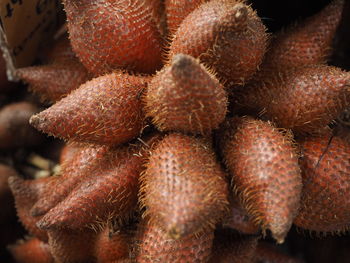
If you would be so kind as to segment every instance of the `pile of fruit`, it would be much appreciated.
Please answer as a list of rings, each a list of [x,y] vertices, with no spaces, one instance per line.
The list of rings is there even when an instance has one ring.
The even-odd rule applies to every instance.
[[[41,112],[27,103],[7,106],[0,111],[0,122],[5,111],[25,113],[24,119],[39,131],[66,141],[59,158],[60,170],[53,175],[27,179],[13,171],[8,173],[8,183],[14,197],[18,218],[31,236],[9,247],[16,262],[263,262],[302,262],[303,258],[288,256],[263,239],[283,244],[293,224],[301,229],[323,235],[346,232],[350,225],[350,143],[346,120],[336,121],[350,106],[350,73],[326,63],[332,52],[332,43],[344,9],[344,0],[334,0],[315,15],[273,35],[268,33],[261,19],[249,4],[238,0],[183,1],[171,0],[63,0],[69,36],[63,35],[45,55],[46,64],[18,69],[17,74],[42,101],[53,105]],[[31,143],[43,139],[28,126],[33,138],[25,140]],[[3,142],[17,141],[16,128],[14,132],[7,129],[9,139]]]

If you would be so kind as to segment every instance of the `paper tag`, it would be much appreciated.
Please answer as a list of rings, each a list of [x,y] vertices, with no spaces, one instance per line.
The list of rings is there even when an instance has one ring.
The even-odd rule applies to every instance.
[[[10,80],[15,80],[14,71],[16,68],[28,66],[32,64],[41,48],[45,45],[55,32],[60,25],[64,22],[64,16],[60,0],[0,0],[0,45],[4,55],[7,66],[8,76]]]

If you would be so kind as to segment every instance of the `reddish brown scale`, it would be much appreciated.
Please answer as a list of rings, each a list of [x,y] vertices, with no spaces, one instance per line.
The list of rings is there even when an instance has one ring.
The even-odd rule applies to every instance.
[[[179,53],[187,54],[200,59],[202,63],[215,70],[222,79],[227,81],[226,86],[238,85],[242,85],[254,74],[261,62],[266,49],[267,35],[261,20],[251,8],[240,1],[232,0],[214,0],[203,4],[196,9],[185,18],[178,29],[171,44],[169,58]]]
[[[181,0],[165,0],[165,7],[167,18],[167,22],[169,34],[170,36],[174,34],[183,20],[188,15],[194,10],[201,4],[207,0],[190,0],[185,2]]]
[[[232,228],[244,234],[255,234],[259,233],[260,227],[255,224],[252,219],[251,216],[249,216],[247,212],[240,203],[239,198],[235,196],[230,198],[229,197],[230,203],[230,210],[226,217],[223,219],[222,224],[221,222],[222,227],[228,228]]]
[[[350,144],[339,137],[327,135],[328,136],[305,138],[301,144],[303,156],[300,160],[300,165],[302,169],[303,183],[303,191],[299,213],[294,222],[299,227],[313,231],[327,233],[341,232],[349,229],[350,225],[350,202],[349,198],[350,190]]]
[[[293,257],[287,254],[280,251],[279,251],[278,247],[265,242],[259,242],[256,248],[255,259],[255,263],[267,262],[270,263],[303,263],[304,261],[295,257]]]
[[[162,38],[165,39],[167,33],[166,16],[164,2],[163,0],[145,0],[149,2],[152,8],[153,17],[158,29],[161,34]]]
[[[66,96],[68,94],[90,79],[90,77],[87,71],[77,58],[73,58],[69,60],[67,59],[59,62],[47,65],[29,67],[18,69],[16,72],[19,78],[29,84],[29,89],[40,96],[41,99],[45,101],[55,102]]]
[[[98,166],[102,163],[106,162],[106,158],[109,158],[108,151],[112,149],[107,146],[81,145],[77,153],[71,159],[61,163],[61,175],[51,187],[47,188],[45,193],[34,205],[31,210],[31,214],[34,216],[42,216],[64,199],[81,183],[85,180],[94,176],[97,171],[101,171],[104,167]]]
[[[276,122],[278,127],[289,128],[298,133],[319,133],[324,131],[327,125],[339,116],[350,103],[350,72],[345,72],[338,68],[324,65],[312,65],[295,69],[285,70],[271,76],[259,84],[255,84],[247,88],[245,95],[239,99],[239,102],[249,107],[254,107],[262,112],[265,117]]]
[[[258,239],[257,237],[247,236],[239,236],[235,233],[234,233],[229,229],[220,229],[215,231],[215,236],[213,244],[212,253],[209,263],[253,263],[256,247],[257,247]]]
[[[40,110],[34,105],[30,103],[26,102],[18,102],[7,105],[0,110],[0,148],[4,149],[11,148],[21,147],[26,146],[33,146],[37,145],[42,142],[42,135],[39,133],[28,124],[29,118]]]
[[[218,80],[193,58],[187,55],[177,54],[173,59],[171,64],[158,73],[152,80],[149,85],[145,98],[145,110],[147,115],[153,118],[153,122],[159,130],[168,131],[176,131],[187,132],[197,134],[209,134],[212,129],[218,128],[219,124],[224,120],[227,109],[227,95],[223,87]]]
[[[36,128],[51,135],[73,141],[115,145],[126,142],[138,136],[144,126],[144,117],[142,112],[141,99],[141,93],[146,86],[149,78],[140,76],[133,76],[126,73],[116,72],[93,79],[82,85],[66,97],[44,111],[34,116],[30,119],[30,123]]]
[[[228,189],[225,175],[215,157],[213,150],[206,141],[188,136],[179,134],[171,134],[161,141],[152,154],[147,165],[147,169],[141,178],[142,184],[142,203],[147,209],[146,213],[167,233],[169,237],[176,239],[209,228],[213,229],[215,224],[222,218],[227,210],[228,200]]]
[[[148,223],[144,223],[144,225],[139,226],[139,231],[136,237],[138,245],[138,253],[136,261],[140,263],[151,263],[155,262],[170,263],[195,262],[207,262],[210,257],[213,239],[214,237],[213,230],[202,232],[196,235],[192,235],[176,240],[169,238],[168,235],[155,225]]]
[[[331,47],[334,36],[339,23],[342,16],[342,12],[344,4],[344,0],[334,0],[321,11],[315,15],[307,19],[302,23],[298,24],[280,32],[276,36],[273,40],[265,57],[262,66],[262,71],[268,74],[287,67],[297,67],[315,64],[325,63],[332,51]]]
[[[140,142],[118,148],[110,148],[101,161],[89,171],[90,174],[83,179],[63,200],[45,214],[41,220],[36,224],[42,229],[59,229],[63,228],[78,229],[86,227],[97,229],[110,218],[118,218],[123,219],[129,216],[131,212],[135,209],[138,200],[137,195],[139,187],[139,176],[142,171],[145,160],[148,156],[150,150],[159,138],[157,134],[144,141],[145,145]]]
[[[96,232],[92,230],[88,229],[84,229],[81,231],[74,231],[66,229],[61,229],[59,230],[49,230],[48,233],[49,240],[48,241],[50,248],[51,253],[55,260],[55,263],[91,263],[96,262],[94,258],[94,248],[96,237]]]
[[[8,178],[12,176],[16,176],[18,174],[17,173],[13,168],[9,166],[4,164],[0,164],[0,208],[1,206],[0,224],[1,224],[7,221],[12,217],[13,211],[13,205],[14,207],[12,194],[8,183]]]
[[[118,262],[121,260],[125,260],[129,259],[129,253],[131,248],[132,238],[131,234],[126,231],[121,230],[119,231],[114,231],[111,227],[106,227],[97,237],[95,245],[95,255],[98,263],[109,263]]]
[[[149,1],[139,0],[132,1],[126,0],[111,1],[107,0],[63,0],[67,16],[70,38],[73,49],[86,68],[93,73],[99,75],[110,72],[118,68],[135,70],[139,72],[152,73],[161,66],[161,38],[153,17],[153,9],[152,5]]]
[[[42,197],[44,192],[46,188],[50,187],[50,184],[57,179],[54,177],[49,177],[32,180],[24,180],[17,176],[13,176],[9,178],[9,185],[14,196],[15,200],[15,204],[18,216],[21,222],[28,232],[32,235],[38,238],[43,241],[47,242],[47,235],[46,231],[40,230],[36,225],[37,221],[41,218],[36,218],[31,215],[30,210],[37,200]]]
[[[43,242],[36,238],[32,238],[28,240],[22,240],[13,245],[9,246],[8,248],[16,262],[19,263],[55,263],[50,251],[49,245]]]
[[[272,236],[276,239],[278,243],[282,243],[291,226],[293,220],[297,213],[299,205],[301,190],[302,186],[301,181],[300,170],[298,164],[298,157],[293,146],[291,135],[287,131],[286,135],[281,133],[269,123],[253,119],[249,117],[242,118],[233,118],[228,120],[223,127],[221,141],[221,148],[224,160],[228,169],[233,177],[232,181],[243,203],[244,207],[255,222],[261,226],[263,231],[271,230]]]

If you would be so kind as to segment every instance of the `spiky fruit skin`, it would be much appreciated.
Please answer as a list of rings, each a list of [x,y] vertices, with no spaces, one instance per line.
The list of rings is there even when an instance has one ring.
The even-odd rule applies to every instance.
[[[209,262],[214,263],[218,262],[223,263],[239,262],[240,263],[251,263],[255,261],[253,261],[258,241],[258,237],[246,236],[240,236],[228,229],[223,228],[215,231],[215,237],[213,243],[212,254]]]
[[[131,2],[127,0],[109,1],[105,0],[101,1],[94,0],[94,1],[81,0],[75,1],[64,0],[63,2],[67,15],[70,38],[73,49],[81,61],[88,70],[93,73],[99,75],[110,72],[118,68],[134,70],[145,73],[152,73],[161,66],[161,38],[153,18],[152,12],[152,7],[148,1],[138,0]]]
[[[280,127],[292,129],[294,132],[303,134],[308,133],[314,134],[323,132],[328,124],[334,120],[350,103],[350,90],[349,86],[350,80],[350,73],[345,72],[338,68],[324,65],[311,65],[309,66],[281,71],[277,74],[271,75],[258,84],[254,84],[246,90],[247,92],[239,99],[244,105],[261,110],[263,116],[275,122]]]
[[[162,140],[154,150],[147,165],[147,168],[141,179],[143,196],[141,202],[147,209],[146,213],[166,232],[168,236],[177,239],[184,236],[195,233],[207,228],[214,228],[215,223],[223,217],[224,213],[227,209],[228,186],[225,180],[225,175],[216,159],[213,151],[206,141],[188,136],[179,134],[170,134]]]
[[[256,263],[261,262],[283,263],[303,263],[304,261],[300,259],[293,257],[279,251],[277,247],[265,242],[259,242],[256,248],[256,252],[254,258]]]
[[[93,251],[94,251],[95,240],[96,236],[96,232],[90,229],[85,229],[82,231],[75,231],[68,229],[51,230],[47,230],[49,239],[48,240],[48,245],[49,243],[51,253],[57,263],[69,263],[73,262],[82,263],[91,263],[95,262]]]
[[[192,235],[176,240],[172,239],[156,225],[149,223],[144,223],[144,225],[139,226],[139,231],[136,237],[137,243],[139,243],[138,252],[136,261],[140,263],[149,263],[158,262],[171,263],[194,262],[207,262],[210,257],[214,235],[212,230],[199,233],[196,235]]]
[[[13,245],[9,246],[9,249],[13,257],[16,261],[18,263],[29,263],[33,262],[40,263],[54,263],[54,260],[50,252],[49,246],[45,243],[36,238],[31,238],[31,239],[23,241],[19,241],[19,242]]]
[[[344,0],[334,0],[320,12],[313,16],[307,19],[302,23],[279,32],[273,40],[265,57],[262,67],[263,71],[272,73],[275,70],[280,70],[287,67],[299,67],[307,65],[318,64],[324,63],[330,54],[333,39],[340,20],[344,4]]]
[[[15,199],[15,204],[18,216],[21,222],[26,229],[31,235],[36,237],[45,242],[48,240],[47,233],[36,226],[37,221],[40,220],[40,217],[36,218],[31,215],[30,210],[35,203],[42,195],[47,187],[49,187],[49,184],[52,178],[42,178],[34,180],[25,180],[17,176],[13,176],[9,178],[8,182]]]
[[[73,90],[78,88],[81,84],[85,83],[90,77],[87,71],[81,63],[76,58],[69,60],[64,60],[59,63],[55,63],[47,65],[27,67],[16,70],[17,75],[24,81],[29,84],[29,88],[35,93],[39,95],[42,100],[53,102],[57,101],[67,95]]]
[[[206,1],[204,0],[192,0],[184,2],[185,1],[177,0],[165,0],[165,8],[167,19],[167,23],[168,27],[169,35],[174,35],[179,26],[186,16],[188,15],[194,10],[201,4]]]
[[[110,218],[126,219],[137,206],[137,195],[139,188],[139,175],[144,170],[143,166],[146,158],[148,158],[149,150],[159,141],[159,136],[156,134],[144,140],[147,146],[140,142],[120,147],[110,147],[102,157],[101,160],[95,160],[95,165],[88,165],[80,176],[84,176],[84,179],[77,183],[76,187],[70,187],[72,190],[63,197],[62,201],[52,208],[38,221],[37,225],[42,229],[56,229],[68,228],[74,230],[90,227],[96,230]]]
[[[301,144],[303,156],[300,160],[300,165],[302,169],[303,185],[303,191],[299,213],[294,222],[299,227],[313,231],[327,233],[341,232],[348,229],[350,225],[350,203],[349,199],[350,185],[350,144],[340,137],[334,137],[328,136],[306,138]]]
[[[128,141],[138,136],[143,127],[144,117],[142,112],[141,93],[146,86],[149,77],[133,76],[126,73],[116,72],[96,78],[82,85],[66,97],[44,111],[34,116],[30,119],[30,123],[37,129],[54,136],[72,141],[96,143],[101,144],[120,144]]]
[[[28,122],[31,116],[35,114],[39,111],[38,107],[30,103],[26,102],[18,102],[7,105],[0,110],[0,148],[3,149],[16,148],[14,147],[32,146],[36,145],[42,142],[42,136],[29,125],[28,126]]]
[[[95,253],[98,263],[106,263],[119,262],[119,260],[125,260],[129,258],[129,252],[131,248],[132,238],[131,234],[124,231],[113,231],[113,229],[107,226],[102,232],[98,234],[95,245]]]
[[[97,169],[102,170],[103,168],[99,166],[103,161],[111,147],[106,146],[84,145],[79,148],[78,152],[76,152],[72,158],[61,163],[61,176],[58,180],[45,190],[45,194],[35,203],[31,209],[31,214],[34,216],[42,216],[64,199],[81,183],[89,178]]]
[[[260,225],[264,231],[270,229],[274,238],[280,243],[284,241],[284,239],[290,228],[293,220],[297,213],[299,204],[302,185],[297,155],[293,146],[290,134],[283,135],[274,127],[270,123],[248,117],[234,118],[228,120],[223,127],[221,144],[222,148],[222,154],[227,167],[232,175],[232,181],[242,201],[244,207],[252,217],[253,220]]]
[[[202,63],[218,72],[218,76],[227,82],[226,86],[241,85],[245,83],[255,72],[261,62],[266,49],[267,36],[265,32],[265,28],[260,19],[252,9],[239,1],[231,0],[215,0],[203,4],[196,9],[185,18],[178,29],[171,44],[169,58],[179,53],[187,54],[200,59]]]
[[[187,55],[178,54],[173,57],[172,64],[166,67],[155,76],[150,83],[145,98],[145,110],[147,115],[153,118],[153,122],[161,131],[178,131],[187,133],[202,134],[209,134],[212,129],[218,128],[219,124],[224,120],[227,109],[227,95],[223,87],[215,77],[193,58]]]

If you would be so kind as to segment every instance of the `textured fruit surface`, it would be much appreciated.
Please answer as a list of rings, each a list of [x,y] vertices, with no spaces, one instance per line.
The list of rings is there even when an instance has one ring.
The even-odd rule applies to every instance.
[[[146,86],[147,77],[141,77],[129,75],[125,73],[116,72],[96,78],[82,85],[76,90],[46,110],[34,116],[30,119],[30,123],[36,128],[51,135],[73,141],[91,142],[105,144],[118,144],[123,143],[137,136],[143,127],[143,123],[144,119],[142,111],[140,94]]]
[[[54,102],[65,96],[85,82],[89,80],[89,75],[87,71],[77,58],[73,58],[68,60],[68,59],[48,65],[36,66],[18,69],[16,72],[19,78],[29,84],[29,89],[40,96],[44,100]]]
[[[62,229],[58,230],[48,230],[48,245],[49,243],[51,253],[55,260],[55,262],[61,263],[82,262],[87,263],[94,262],[94,258],[93,256],[96,233],[90,229],[84,229],[81,231],[74,231],[66,229]]]
[[[187,54],[199,59],[207,66],[214,69],[218,74],[219,78],[227,81],[226,85],[230,86],[235,85],[241,85],[253,75],[261,62],[266,49],[267,36],[265,32],[265,28],[260,19],[252,9],[239,1],[231,0],[215,0],[203,4],[196,9],[185,18],[178,29],[171,44],[169,58],[179,53]]]
[[[179,134],[170,134],[162,140],[154,150],[151,155],[146,170],[141,179],[143,196],[141,201],[146,208],[151,220],[155,221],[170,237],[176,239],[189,234],[193,234],[206,228],[213,228],[220,218],[223,217],[228,205],[227,197],[228,193],[228,187],[224,177],[226,177],[216,159],[213,151],[206,141],[188,136]]]
[[[79,151],[75,153],[74,157],[61,163],[61,175],[58,179],[45,189],[45,193],[35,204],[31,209],[31,214],[35,216],[40,216],[46,213],[69,195],[69,193],[75,189],[82,182],[93,175],[98,170],[103,170],[104,167],[99,167],[99,164],[103,162],[108,155],[108,151],[111,150],[109,146],[105,146],[83,145],[85,146],[80,146]]]
[[[50,248],[49,248],[48,244],[45,243],[36,238],[32,238],[28,240],[22,240],[13,245],[9,246],[9,249],[12,255],[16,261],[18,263],[28,263],[32,262],[39,263],[54,263],[54,260],[50,252]]]
[[[161,43],[160,34],[153,18],[152,7],[149,1],[139,0],[132,1],[128,0],[108,1],[110,0],[95,0],[91,1],[85,0],[72,1],[68,0],[63,1],[67,15],[70,38],[73,49],[86,68],[93,73],[100,75],[119,68],[135,70],[139,72],[151,73],[161,66]]]
[[[297,156],[293,147],[290,134],[282,134],[274,127],[270,123],[248,117],[242,118],[233,118],[228,120],[223,127],[222,139],[221,144],[223,157],[227,167],[232,175],[232,181],[242,201],[244,206],[257,224],[261,225],[263,230],[271,230],[273,236],[279,243],[283,242],[285,237],[289,230],[298,210],[302,185]]]
[[[39,111],[38,107],[30,103],[26,102],[17,102],[15,103],[9,104],[4,107],[0,110],[0,148],[5,149],[18,147],[23,146],[31,146],[36,145],[42,141],[42,138],[40,134],[28,124],[30,117]]]
[[[144,161],[148,154],[148,149],[140,142],[138,143],[117,148],[110,147],[106,153],[102,156],[102,160],[96,160],[95,166],[87,166],[85,178],[75,187],[66,186],[72,189],[60,203],[46,213],[38,223],[39,227],[45,229],[58,229],[63,228],[78,229],[86,227],[90,227],[96,229],[110,218],[125,218],[132,212],[137,203],[137,195],[139,187],[139,174],[142,173]],[[157,137],[151,137],[147,145],[151,147]]]
[[[301,144],[303,156],[300,160],[300,165],[302,169],[303,185],[303,191],[301,200],[300,211],[294,222],[299,227],[313,231],[320,232],[340,232],[348,229],[350,225],[350,202],[349,198],[350,192],[350,144],[341,138],[337,137],[333,137],[327,136],[306,138]]]
[[[154,123],[158,129],[166,131],[176,131],[205,134],[209,134],[211,130],[217,128],[224,119],[227,107],[227,95],[223,87],[218,80],[193,58],[187,55],[178,54],[174,56],[170,66],[166,67],[155,76],[150,83],[145,97],[146,109],[146,114],[153,118]]]
[[[209,262],[214,263],[220,262],[221,263],[252,263],[254,258],[256,248],[258,241],[258,237],[246,236],[241,236],[229,229],[224,228],[215,231],[215,237],[213,243],[212,253],[211,258]]]
[[[40,216],[36,218],[31,215],[30,210],[37,200],[41,197],[45,190],[49,185],[52,178],[42,178],[34,180],[25,180],[17,176],[12,176],[14,177],[10,177],[8,182],[15,199],[15,204],[18,216],[21,222],[26,229],[31,235],[36,237],[43,241],[47,242],[47,233],[36,226],[37,221],[40,220]]]
[[[312,65],[304,67],[282,71],[265,79],[260,84],[255,84],[247,89],[246,96],[243,96],[241,102],[248,107],[254,107],[261,111],[262,115],[277,123],[278,127],[289,128],[298,133],[318,133],[324,130],[328,124],[341,114],[350,103],[350,73],[342,71],[341,69],[335,67],[322,65]]]
[[[147,223],[139,228],[139,232],[137,235],[137,239],[139,244],[137,262],[142,263],[146,262],[149,263],[158,262],[171,263],[194,262],[207,262],[210,256],[214,235],[212,229],[208,232],[201,232],[196,235],[192,235],[176,240],[169,238],[168,235],[155,225]]]
[[[344,0],[334,0],[320,12],[301,23],[284,30],[277,34],[270,45],[263,62],[262,67],[263,71],[267,71],[280,70],[286,67],[299,67],[308,65],[324,63],[332,51],[332,42],[334,38],[336,30],[340,21],[344,4]]]
[[[100,232],[96,239],[95,250],[95,255],[98,260],[97,263],[105,263],[120,262],[117,260],[128,259],[129,255],[130,248],[132,241],[131,242],[132,237],[131,234],[126,231],[114,231],[112,227],[107,227],[101,232]]]
[[[185,17],[198,7],[201,3],[205,2],[207,0],[192,0],[184,2],[185,1],[179,0],[165,0],[165,4],[167,19],[168,30],[170,35],[174,34]]]

